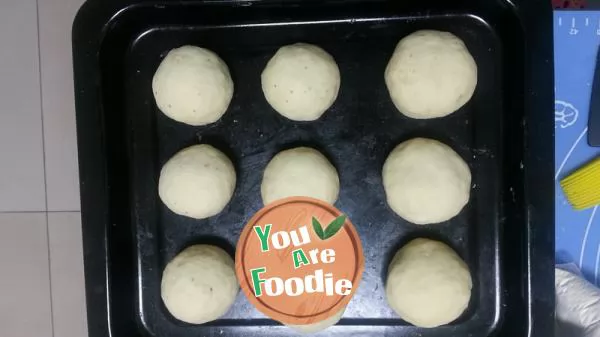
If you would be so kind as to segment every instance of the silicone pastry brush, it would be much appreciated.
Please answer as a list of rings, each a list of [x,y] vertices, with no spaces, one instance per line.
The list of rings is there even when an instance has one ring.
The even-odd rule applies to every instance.
[[[579,210],[600,204],[600,157],[591,162],[576,171],[567,177],[561,180],[560,184],[568,201],[575,209]]]

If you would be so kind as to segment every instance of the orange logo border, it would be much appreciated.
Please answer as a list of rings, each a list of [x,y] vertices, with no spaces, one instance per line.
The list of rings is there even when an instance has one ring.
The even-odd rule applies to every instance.
[[[355,261],[356,269],[351,281],[353,286],[349,295],[344,296],[332,306],[316,314],[308,316],[301,316],[288,313],[282,312],[271,307],[261,299],[257,298],[254,294],[251,286],[252,282],[245,271],[246,267],[244,257],[245,248],[250,237],[254,226],[268,213],[277,207],[291,203],[306,203],[319,207],[335,217],[342,215],[340,211],[332,205],[320,200],[308,197],[290,197],[278,200],[265,206],[254,215],[245,225],[237,243],[235,256],[236,274],[242,290],[248,299],[259,311],[275,320],[288,324],[293,324],[298,325],[315,323],[327,319],[346,307],[358,288],[364,271],[364,256],[362,246],[359,235],[349,218],[345,219],[343,229],[349,236],[355,251]]]

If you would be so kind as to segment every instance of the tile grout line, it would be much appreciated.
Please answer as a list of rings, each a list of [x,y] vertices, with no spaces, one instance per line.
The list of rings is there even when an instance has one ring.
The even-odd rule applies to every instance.
[[[47,244],[49,292],[50,298],[50,310],[51,336],[55,337],[54,316],[53,297],[52,276],[51,278],[52,270],[50,242],[49,220],[48,211],[48,196],[46,164],[44,115],[42,80],[42,68],[41,45],[39,5],[39,0],[35,0],[36,4],[37,35],[38,59],[39,96],[40,100],[41,135],[42,137],[42,155],[44,178],[45,209]]]
[[[0,214],[19,214],[26,213],[24,214],[41,213],[81,213],[81,211],[79,210],[71,210],[51,211],[45,211],[41,210],[39,211],[0,211]]]

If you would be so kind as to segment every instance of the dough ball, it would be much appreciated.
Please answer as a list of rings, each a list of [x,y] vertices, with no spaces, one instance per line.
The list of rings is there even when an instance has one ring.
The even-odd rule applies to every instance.
[[[385,81],[392,100],[398,110],[408,117],[420,119],[434,118],[448,115],[457,110],[470,100],[477,83],[477,65],[462,40],[450,33],[430,30],[421,30],[407,36],[399,42],[385,70]]]
[[[310,197],[322,200],[332,204],[337,200],[339,189],[339,180],[337,172],[333,165],[318,151],[311,148],[302,147],[292,149],[283,151],[274,156],[267,166],[264,173],[261,188],[261,193],[263,201],[265,205],[280,199],[292,196],[303,196]]]
[[[223,249],[210,245],[195,245],[187,248],[180,253],[171,261],[167,265],[163,272],[161,284],[161,296],[165,305],[171,314],[179,320],[193,324],[202,324],[217,319],[226,313],[236,299],[239,287],[235,272],[234,260]]]
[[[215,122],[226,112],[232,98],[234,87],[227,65],[213,52],[203,48],[192,46],[184,46],[170,51],[160,64],[153,77],[152,86],[155,99],[158,107],[167,116],[177,121],[196,126],[208,124]]]
[[[282,115],[292,120],[301,121],[310,121],[318,119],[333,103],[337,97],[340,85],[340,74],[337,64],[331,55],[318,46],[302,43],[281,47],[269,61],[261,76],[262,89],[269,104]]]
[[[306,334],[316,333],[336,324],[342,317],[345,311],[345,307],[339,311],[334,315],[319,322],[310,324],[300,325],[285,325],[291,328],[298,332]]]
[[[418,327],[435,327],[449,323],[459,317],[468,306],[471,294],[472,280],[468,267],[460,257],[448,246],[440,242],[427,239],[419,238],[410,242],[398,251],[389,265],[386,287],[386,297],[390,306],[402,319]]]
[[[422,138],[416,138],[404,142],[394,148],[384,163],[382,175],[387,201],[392,210],[407,221],[420,225],[443,222],[450,219],[459,213],[469,200],[471,185],[471,173],[468,166],[459,155],[446,145],[435,140]]]
[[[159,180],[159,195],[164,204],[175,213],[197,219],[201,219],[213,216],[221,212],[231,199],[236,185],[236,174],[232,163],[224,154],[210,145],[203,144],[189,147],[177,152],[162,168]]]

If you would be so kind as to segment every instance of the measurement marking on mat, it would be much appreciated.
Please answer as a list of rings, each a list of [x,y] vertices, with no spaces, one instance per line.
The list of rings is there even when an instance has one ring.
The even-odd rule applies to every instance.
[[[562,17],[560,17],[559,16],[558,21],[559,26],[562,26]]]
[[[569,33],[570,35],[574,35],[578,34],[579,30],[575,27],[575,21],[576,23],[574,16],[571,21],[571,27]]]
[[[589,18],[586,17],[585,20],[585,26],[589,26]]]

